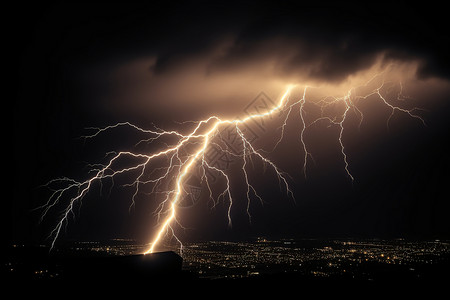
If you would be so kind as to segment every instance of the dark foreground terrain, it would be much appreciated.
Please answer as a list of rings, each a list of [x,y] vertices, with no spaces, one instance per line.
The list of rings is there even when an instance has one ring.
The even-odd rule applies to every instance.
[[[314,292],[318,295],[333,295],[337,293],[352,294],[363,293],[367,296],[377,293],[399,293],[404,296],[413,295],[417,292],[432,294],[442,291],[446,291],[450,282],[450,254],[446,243],[420,244],[367,243],[315,242],[259,242],[210,242],[187,245],[184,251],[183,258],[174,252],[170,251],[146,255],[130,254],[117,255],[114,251],[93,251],[87,247],[52,251],[45,247],[12,246],[4,249],[2,264],[2,287],[25,293],[30,288],[44,289],[48,291],[68,293],[78,293],[84,290],[95,291],[113,296],[118,291],[138,291],[151,293],[161,289],[172,294],[204,294],[203,290],[207,287],[219,295],[236,291],[244,292],[248,295],[263,295],[269,291],[284,293],[288,291],[307,291]]]

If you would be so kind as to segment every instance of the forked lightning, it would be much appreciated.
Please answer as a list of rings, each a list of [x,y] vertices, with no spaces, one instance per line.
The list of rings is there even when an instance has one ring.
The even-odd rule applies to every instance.
[[[175,178],[174,185],[162,192],[164,195],[155,212],[159,226],[145,254],[155,252],[158,248],[164,236],[168,234],[176,238],[182,247],[181,241],[175,236],[174,223],[179,224],[177,217],[177,207],[183,196],[187,194],[184,186],[187,176],[198,166],[203,172],[202,179],[205,181],[211,197],[213,188],[208,181],[206,170],[217,173],[225,179],[226,186],[219,196],[228,200],[228,221],[230,226],[232,221],[231,209],[233,204],[229,174],[224,170],[210,164],[205,154],[210,145],[218,146],[213,139],[220,136],[220,129],[226,126],[233,126],[236,134],[242,142],[242,154],[238,155],[242,161],[242,170],[247,188],[247,212],[250,218],[249,206],[251,197],[255,197],[262,201],[256,190],[250,183],[247,171],[247,158],[252,156],[260,160],[274,171],[285,191],[289,196],[294,197],[285,173],[271,160],[253,145],[245,135],[241,125],[253,119],[265,118],[275,113],[284,112],[283,122],[280,127],[280,135],[277,139],[276,147],[284,137],[284,131],[291,113],[297,108],[301,122],[298,136],[303,149],[303,170],[305,177],[308,160],[311,156],[305,140],[305,133],[312,124],[324,121],[339,128],[338,138],[346,175],[353,181],[343,139],[345,121],[350,113],[354,112],[362,123],[363,113],[355,104],[374,96],[392,110],[386,124],[396,111],[404,113],[425,123],[422,117],[416,113],[418,108],[407,109],[394,105],[384,92],[385,87],[395,85],[399,88],[395,100],[404,99],[402,82],[385,81],[383,72],[376,75],[363,85],[350,89],[343,97],[328,96],[313,102],[308,102],[308,92],[315,87],[303,86],[300,99],[292,99],[293,90],[301,87],[294,85],[289,85],[282,95],[277,105],[264,113],[249,115],[242,119],[222,119],[215,115],[194,123],[195,127],[187,134],[183,134],[179,131],[168,131],[155,127],[151,130],[144,129],[128,122],[124,122],[102,128],[90,128],[95,132],[83,138],[92,138],[118,127],[127,126],[150,137],[139,142],[155,142],[164,137],[172,137],[178,141],[172,145],[166,144],[163,150],[152,153],[137,153],[132,151],[110,152],[108,156],[112,157],[104,164],[92,165],[89,174],[93,174],[86,180],[80,181],[64,177],[52,180],[45,185],[53,191],[46,203],[39,207],[43,211],[41,220],[61,203],[66,203],[59,220],[49,236],[52,240],[51,247],[54,247],[63,227],[67,225],[69,216],[74,213],[74,206],[84,198],[92,188],[93,183],[127,173],[132,173],[135,177],[133,182],[127,185],[135,187],[130,207],[135,206],[135,199],[142,185],[153,184],[153,193],[162,182]],[[333,117],[323,115],[310,122],[305,121],[305,103],[310,103],[319,107],[322,111],[331,105],[341,103],[344,107],[343,113]],[[150,164],[159,159],[166,159],[167,165],[151,172]],[[114,168],[115,164],[127,158],[133,158],[134,163],[126,167]],[[361,87],[367,87],[371,90],[363,95],[358,95],[357,89]],[[231,152],[225,147],[217,147],[222,151]],[[149,170],[154,177],[147,179]],[[375,84],[376,78],[379,83]]]

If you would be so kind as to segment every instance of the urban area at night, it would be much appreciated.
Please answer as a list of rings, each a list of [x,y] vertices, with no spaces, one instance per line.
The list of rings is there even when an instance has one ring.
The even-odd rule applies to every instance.
[[[202,280],[227,280],[281,278],[284,276],[289,278],[318,279],[329,279],[384,282],[390,280],[399,280],[417,282],[434,280],[446,274],[450,261],[450,242],[437,240],[429,241],[409,241],[402,239],[391,240],[371,239],[364,240],[348,239],[291,239],[269,240],[262,237],[251,240],[234,242],[220,241],[193,242],[185,244],[180,254],[183,258],[182,272],[189,274],[189,279]],[[68,244],[66,248],[55,250],[56,254],[60,252],[72,255],[83,254],[97,257],[110,256],[126,256],[138,254],[144,250],[145,246],[137,244],[131,240],[114,240],[107,242],[79,242]],[[4,262],[3,271],[13,277],[41,279],[64,279],[64,273],[55,265],[49,265],[42,261],[40,263],[27,265],[11,256],[9,261]],[[14,245],[12,253],[17,253],[26,246]],[[41,252],[48,251],[47,247],[41,246]]]

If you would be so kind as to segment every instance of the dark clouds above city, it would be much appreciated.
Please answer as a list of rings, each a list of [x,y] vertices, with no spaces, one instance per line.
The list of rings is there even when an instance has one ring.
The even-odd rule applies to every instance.
[[[159,74],[178,68],[179,64],[203,57],[213,56],[208,63],[211,71],[238,68],[268,60],[275,60],[281,75],[289,76],[311,70],[302,76],[329,80],[343,80],[346,76],[369,67],[375,62],[379,55],[384,55],[386,59],[413,60],[420,61],[419,75],[423,77],[430,76],[448,76],[448,63],[445,35],[445,17],[439,7],[433,5],[424,7],[420,4],[379,2],[362,6],[344,2],[337,4],[304,6],[295,2],[283,2],[275,5],[262,2],[235,4],[222,3],[213,5],[194,1],[194,3],[175,4],[170,7],[156,4],[147,6],[114,4],[108,5],[94,5],[87,9],[73,5],[52,8],[46,12],[49,17],[42,26],[51,31],[63,31],[65,35],[60,46],[84,61],[101,62],[110,57],[116,60],[142,56],[155,56],[155,62],[151,69],[154,73]],[[63,28],[54,28],[57,23]]]
[[[116,122],[130,121],[145,126],[155,125],[174,129],[179,122],[200,119],[212,114],[236,117],[261,91],[276,100],[288,84],[313,85],[344,94],[353,84],[360,84],[392,63],[418,101],[414,103],[426,110],[427,128],[407,120],[398,128],[392,125],[391,132],[378,130],[376,125],[366,132],[375,132],[373,139],[361,133],[365,147],[349,141],[349,152],[353,153],[354,171],[360,176],[353,186],[347,182],[345,176],[337,180],[322,176],[305,183],[303,177],[297,189],[305,201],[283,218],[284,205],[275,206],[276,217],[262,209],[253,228],[260,233],[287,230],[292,233],[323,234],[345,234],[349,228],[362,228],[359,233],[375,234],[449,235],[445,212],[448,208],[443,199],[447,194],[440,185],[448,175],[445,143],[448,139],[448,128],[450,63],[446,13],[443,3],[376,2],[368,3],[337,2],[306,5],[298,1],[214,3],[196,1],[187,3],[115,4],[59,4],[16,9],[15,28],[11,28],[12,44],[17,47],[19,84],[17,101],[14,106],[15,130],[16,178],[28,169],[30,179],[26,188],[13,199],[14,236],[19,238],[32,230],[35,237],[43,234],[30,229],[36,217],[28,212],[45,198],[34,188],[54,177],[80,173],[81,161],[99,158],[100,147],[87,155],[78,138],[86,127],[109,125]],[[411,192],[411,182],[424,188]],[[299,168],[291,175],[295,178],[303,173]],[[384,115],[378,124],[386,130]],[[322,185],[330,186],[329,193],[320,190]],[[93,212],[83,211],[82,215],[93,216]],[[291,169],[302,165],[296,160]],[[412,173],[416,176],[412,179],[405,175]],[[271,224],[272,229],[265,228],[263,224]],[[26,164],[22,158],[29,155]]]
[[[129,112],[130,116],[160,108],[171,112],[170,119],[178,121],[187,110],[197,118],[203,117],[199,110],[207,114],[230,110],[228,103],[239,103],[263,90],[275,98],[288,83],[315,84],[341,84],[376,66],[380,68],[390,63],[412,65],[416,76],[423,79],[448,78],[448,48],[443,31],[445,19],[440,10],[407,3],[379,3],[360,5],[348,2],[336,4],[306,5],[289,1],[275,4],[265,2],[209,4],[195,1],[191,3],[168,5],[151,5],[95,4],[87,8],[77,5],[55,5],[42,10],[40,16],[34,15],[33,31],[27,31],[30,40],[23,49],[26,55],[21,68],[40,85],[39,80],[43,71],[64,81],[64,93],[79,93],[79,105],[87,110],[100,109],[99,113]],[[205,106],[201,110],[197,108],[198,102]],[[182,110],[181,115],[177,112],[176,107]]]

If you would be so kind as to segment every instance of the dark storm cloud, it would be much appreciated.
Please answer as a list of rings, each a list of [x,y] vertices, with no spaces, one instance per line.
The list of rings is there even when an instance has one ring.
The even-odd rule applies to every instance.
[[[325,33],[309,32],[301,30],[295,34],[285,35],[286,30],[280,28],[279,32],[266,35],[253,39],[248,40],[244,38],[238,39],[226,54],[211,63],[210,70],[228,70],[241,67],[247,64],[269,61],[274,61],[274,75],[289,77],[301,76],[322,81],[341,81],[349,75],[372,66],[384,49],[377,46],[369,47],[363,38],[344,35],[329,35]]]
[[[369,68],[380,56],[387,62],[394,60],[419,62],[418,77],[450,77],[449,49],[445,10],[429,2],[426,7],[405,2],[379,2],[362,4],[349,2],[327,3],[312,5],[291,1],[273,3],[269,2],[229,2],[212,5],[205,1],[195,2],[163,4],[154,2],[150,5],[93,4],[88,7],[64,5],[53,7],[45,18],[44,31],[58,38],[58,54],[67,54],[69,62],[77,66],[81,64],[115,63],[150,55],[156,57],[156,62],[148,67],[151,73],[159,75],[176,70],[180,64],[199,58],[209,59],[206,75],[224,71],[239,71],[250,65],[272,62],[274,75],[292,77],[303,75],[315,80],[341,81],[351,74]]]
[[[27,30],[33,38],[27,40],[20,35],[28,52],[23,61],[22,71],[39,90],[45,88],[47,78],[63,97],[71,98],[74,105],[94,115],[100,113],[121,114],[128,110],[127,119],[137,112],[145,112],[141,118],[147,118],[147,112],[159,109],[172,112],[174,107],[181,111],[180,115],[163,116],[168,119],[193,118],[186,115],[186,109],[198,111],[195,107],[200,103],[210,105],[204,108],[205,114],[234,106],[252,97],[262,89],[274,97],[289,83],[324,84],[338,85],[359,76],[359,71],[382,69],[379,63],[405,63],[417,69],[417,76],[423,78],[435,77],[450,78],[447,38],[444,11],[433,6],[421,7],[417,4],[401,3],[380,3],[357,5],[347,2],[307,5],[297,2],[231,2],[210,4],[201,0],[187,3],[117,4],[92,4],[88,6],[63,4],[54,5],[29,18]],[[203,117],[200,112],[194,118]],[[45,73],[51,77],[41,76]]]
[[[159,44],[153,44],[157,60],[153,70],[158,74],[171,70],[179,63],[192,58],[208,54],[228,37],[232,41],[223,47],[221,54],[211,61],[208,69],[209,73],[224,71],[237,70],[251,64],[267,61],[275,62],[277,75],[290,76],[302,74],[314,79],[330,81],[339,81],[356,72],[368,68],[382,55],[384,60],[419,61],[418,77],[446,77],[450,75],[448,71],[449,61],[446,54],[449,49],[446,39],[444,16],[435,6],[424,8],[417,4],[401,3],[381,3],[358,5],[347,3],[319,6],[305,6],[288,2],[275,5],[260,3],[249,5],[225,5],[209,9],[200,5],[178,8],[170,18],[163,21],[166,33],[175,33]]]

